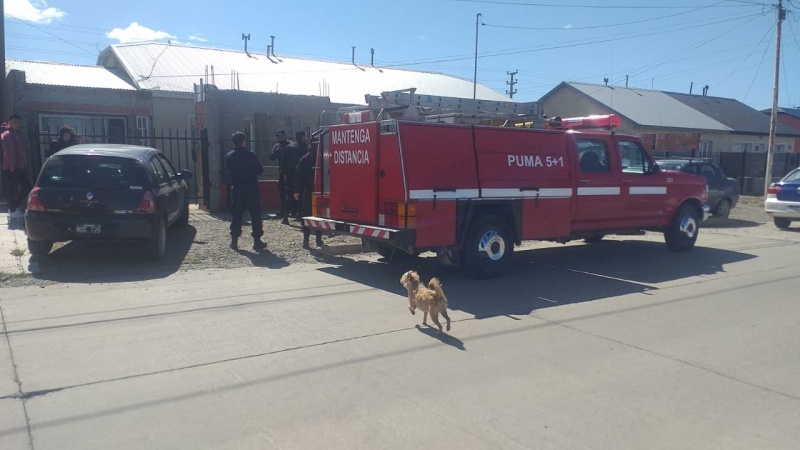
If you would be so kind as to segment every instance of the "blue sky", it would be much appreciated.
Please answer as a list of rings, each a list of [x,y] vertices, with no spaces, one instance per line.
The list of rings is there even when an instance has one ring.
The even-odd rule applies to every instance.
[[[503,94],[508,91],[509,72],[517,71],[514,100],[535,101],[562,81],[604,83],[634,87],[697,94],[708,84],[708,95],[733,98],[758,109],[771,108],[775,57],[776,23],[775,2],[752,0],[676,0],[672,2],[645,0],[492,0],[322,1],[245,1],[203,2],[179,0],[140,0],[127,2],[103,0],[5,0],[6,58],[95,65],[99,51],[112,44],[140,40],[156,40],[235,50],[244,49],[242,34],[249,34],[248,51],[264,53],[274,35],[276,55],[350,62],[354,45],[358,64],[370,64],[370,48],[375,48],[374,65],[440,72],[472,80],[474,75],[477,13],[482,15],[478,29],[477,81]],[[783,0],[787,15],[783,22],[779,106],[800,107],[800,0]]]

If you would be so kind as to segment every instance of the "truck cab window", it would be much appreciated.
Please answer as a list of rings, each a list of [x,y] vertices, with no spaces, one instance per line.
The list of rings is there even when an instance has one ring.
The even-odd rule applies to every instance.
[[[619,141],[619,147],[623,173],[632,173],[643,174],[651,172],[653,163],[645,151],[638,143],[630,141]]]
[[[604,173],[609,172],[609,165],[608,150],[606,141],[599,139],[577,139],[576,141],[578,152],[578,159],[581,172],[586,173]]]

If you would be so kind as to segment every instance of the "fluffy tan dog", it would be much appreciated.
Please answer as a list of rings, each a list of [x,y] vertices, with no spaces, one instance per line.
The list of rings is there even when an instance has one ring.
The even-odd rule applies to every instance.
[[[446,330],[450,332],[450,319],[447,313],[447,299],[442,290],[440,282],[437,278],[432,278],[429,282],[427,287],[421,284],[418,274],[414,271],[408,271],[401,277],[400,282],[408,291],[409,304],[408,308],[413,316],[417,308],[424,312],[423,325],[427,325],[427,319],[429,312],[433,321],[438,327],[440,334],[442,331],[442,326],[437,318],[440,313],[446,320]]]

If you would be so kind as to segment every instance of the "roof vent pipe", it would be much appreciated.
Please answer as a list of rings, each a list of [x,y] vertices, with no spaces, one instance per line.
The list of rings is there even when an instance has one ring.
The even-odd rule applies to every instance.
[[[355,61],[355,51],[356,47],[354,46],[352,46],[352,64],[356,67],[363,71],[365,70],[357,65]]]
[[[269,47],[271,50],[271,55],[274,56],[275,56],[274,51],[274,44],[275,36],[273,35],[270,36],[271,40],[271,44]]]
[[[372,67],[377,69],[378,71],[382,73],[382,70],[374,66],[374,56],[375,52],[374,48],[371,48],[371,65]]]

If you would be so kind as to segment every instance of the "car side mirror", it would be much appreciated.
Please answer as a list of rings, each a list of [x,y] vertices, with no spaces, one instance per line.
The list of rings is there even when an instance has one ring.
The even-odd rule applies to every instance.
[[[192,179],[194,174],[190,171],[186,170],[181,170],[183,171],[178,172],[177,175],[179,179],[183,179],[185,180]]]
[[[648,172],[647,173],[648,175],[660,173],[662,171],[661,170],[658,164],[656,164],[652,163],[649,168]]]

